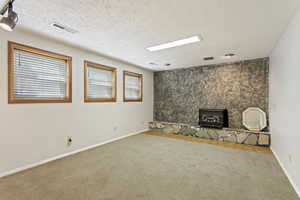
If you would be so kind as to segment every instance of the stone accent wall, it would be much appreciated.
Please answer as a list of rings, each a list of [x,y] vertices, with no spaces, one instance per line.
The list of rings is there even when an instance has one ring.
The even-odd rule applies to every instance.
[[[154,72],[154,120],[159,121],[194,124],[192,123],[198,123],[199,112],[199,108],[215,108],[222,109],[227,108],[229,112],[229,126],[233,128],[242,128],[242,112],[249,107],[258,107],[265,111],[268,117],[268,94],[269,58],[263,58],[261,59],[249,60],[245,61],[215,65],[195,67],[183,69],[177,69],[168,71]]]
[[[151,131],[173,134],[209,139],[228,142],[258,146],[263,146],[270,147],[270,135],[268,132],[246,131],[248,130],[238,129],[227,128],[219,129],[205,128],[197,126],[186,124],[175,123],[161,122],[150,122],[149,127]]]

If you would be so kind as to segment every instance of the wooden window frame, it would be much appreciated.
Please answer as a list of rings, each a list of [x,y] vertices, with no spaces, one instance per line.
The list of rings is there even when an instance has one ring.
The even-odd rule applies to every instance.
[[[126,102],[142,102],[143,100],[143,74],[140,74],[128,71],[123,71],[123,101]],[[125,76],[132,76],[140,78],[141,82],[141,97],[138,99],[127,99],[126,96],[126,89],[125,84],[126,86]]]
[[[37,48],[9,41],[8,42],[8,103],[10,104],[27,103],[71,103],[72,101],[72,57],[66,56],[61,54],[55,53]],[[14,51],[15,49],[32,53],[52,58],[63,60],[66,62],[67,70],[66,75],[67,73],[66,94],[66,98],[62,99],[54,98],[31,98],[33,99],[27,98],[16,98],[14,94]]]
[[[84,101],[85,103],[100,102],[116,102],[117,94],[117,72],[116,68],[111,67],[96,63],[88,61],[84,61]],[[88,96],[88,67],[91,67],[108,71],[111,71],[112,73],[114,85],[112,89],[114,90],[112,92],[113,96],[113,97],[109,99],[98,98],[96,99],[89,99]]]

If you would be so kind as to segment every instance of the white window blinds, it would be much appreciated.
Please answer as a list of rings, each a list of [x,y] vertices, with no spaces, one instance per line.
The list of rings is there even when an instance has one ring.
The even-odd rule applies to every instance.
[[[115,98],[115,92],[114,94],[115,86],[115,80],[114,73],[112,70],[108,70],[96,67],[92,67],[94,66],[88,64],[87,67],[87,79],[88,77],[87,84],[87,98],[91,100],[94,99],[100,99],[107,100]]]
[[[66,60],[58,59],[46,56],[25,51],[17,49],[13,50],[14,57],[14,61],[13,78],[14,82],[13,93],[15,99],[63,99],[67,98],[67,84],[68,80],[67,69],[67,64]]]
[[[140,100],[142,97],[142,78],[138,76],[134,76],[126,74],[125,75],[125,99],[130,100]]]

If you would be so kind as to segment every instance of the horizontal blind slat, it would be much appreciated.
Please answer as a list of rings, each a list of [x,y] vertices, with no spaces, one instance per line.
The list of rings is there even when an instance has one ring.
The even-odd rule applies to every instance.
[[[14,87],[13,91],[16,98],[27,99],[45,99],[49,98],[54,99],[63,99],[67,96],[66,92],[67,78],[67,65],[66,61],[37,54],[21,50],[14,49],[14,71],[13,69],[14,77]]]
[[[141,78],[139,77],[127,75],[125,75],[125,98],[128,99],[140,99],[141,97]]]
[[[65,76],[54,76],[50,74],[46,74],[42,75],[38,74],[39,75],[28,73],[15,73],[15,77],[19,79],[20,80],[28,79],[32,80],[49,81],[61,81],[65,82]]]
[[[87,93],[87,97],[90,99],[109,99],[113,98],[113,89],[114,85],[113,80],[113,75],[112,71],[110,71],[98,68],[90,67],[88,65],[88,78],[87,85],[88,83]]]

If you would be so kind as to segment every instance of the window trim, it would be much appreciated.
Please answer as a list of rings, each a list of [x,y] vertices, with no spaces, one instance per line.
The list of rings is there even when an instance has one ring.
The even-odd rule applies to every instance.
[[[117,69],[113,67],[111,67],[96,63],[84,60],[84,101],[85,103],[100,102],[116,102],[117,96]],[[110,71],[112,72],[114,85],[112,88],[113,92],[112,90],[113,97],[109,99],[98,98],[96,99],[89,99],[88,96],[88,67],[91,67],[108,71]]]
[[[13,42],[9,41],[8,42],[8,103],[10,104],[27,103],[71,103],[72,101],[72,57],[48,51],[33,47]],[[35,98],[30,99],[28,98],[24,99],[20,98],[15,98],[13,90],[14,90],[14,51],[15,49],[32,53],[52,58],[60,59],[65,61],[66,63],[67,69],[66,98],[62,99],[50,98],[45,99],[43,98],[39,98],[41,99]]]
[[[128,71],[123,71],[123,101],[126,102],[142,102],[143,100],[143,74],[140,74]],[[126,98],[126,86],[125,88],[126,83],[126,79],[125,77],[127,76],[131,76],[140,78],[141,82],[141,97],[138,99],[130,99]]]

